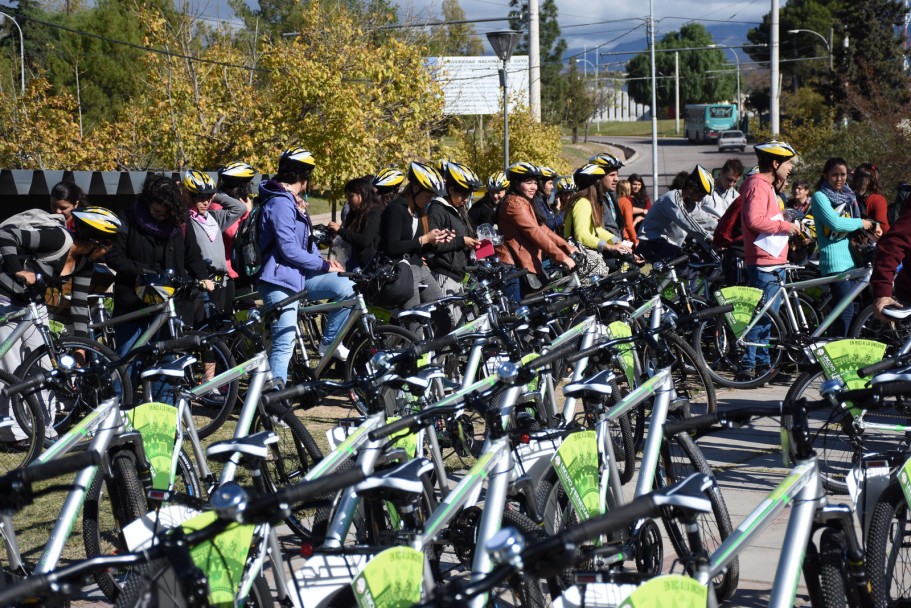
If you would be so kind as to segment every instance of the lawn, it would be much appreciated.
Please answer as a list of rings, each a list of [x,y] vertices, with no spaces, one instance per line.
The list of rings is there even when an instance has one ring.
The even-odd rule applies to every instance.
[[[591,123],[589,130],[589,136],[595,135],[606,136],[634,136],[647,137],[651,135],[651,121],[634,121],[632,122],[601,122],[600,127],[594,122]],[[664,119],[658,121],[658,135],[661,137],[676,137],[674,119]],[[583,137],[584,133],[581,129],[579,135],[580,141]],[[570,135],[569,129],[564,129],[565,135]],[[681,119],[681,132],[682,130],[682,121]]]

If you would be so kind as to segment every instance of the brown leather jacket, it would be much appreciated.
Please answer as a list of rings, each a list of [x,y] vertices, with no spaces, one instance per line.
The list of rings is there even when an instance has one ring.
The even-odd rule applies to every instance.
[[[525,198],[516,194],[508,194],[500,204],[498,210],[498,228],[506,244],[497,247],[497,252],[501,261],[541,274],[543,273],[542,260],[545,255],[557,263],[563,263],[572,250],[569,244],[545,225],[539,223],[530,202]]]

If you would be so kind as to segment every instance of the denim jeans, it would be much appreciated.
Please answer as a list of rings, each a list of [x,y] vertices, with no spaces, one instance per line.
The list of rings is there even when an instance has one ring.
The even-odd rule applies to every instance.
[[[143,332],[149,328],[151,322],[146,320],[137,320],[119,324],[114,327],[117,348],[116,352],[119,357],[125,356],[134,346]],[[151,382],[151,394],[154,401],[163,403],[176,404],[176,396],[170,386],[159,380]],[[134,387],[141,386],[139,375],[140,371],[139,363],[135,360],[127,367]],[[152,339],[153,342],[168,339],[170,335],[165,331],[160,330]],[[158,361],[162,364],[174,361],[175,356],[165,354]]]
[[[272,337],[272,347],[269,357],[269,363],[274,377],[287,381],[289,363],[293,352],[298,301],[284,309],[280,317],[271,325]],[[312,300],[321,300],[340,301],[354,297],[353,282],[333,272],[315,275],[306,279],[307,299]],[[327,345],[332,342],[351,313],[351,309],[341,309],[328,314],[326,329],[322,338],[322,344]],[[295,292],[287,288],[263,281],[259,281],[258,289],[266,306],[276,303],[295,294]]]
[[[785,271],[781,269],[771,272],[761,271],[759,266],[746,266],[747,280],[748,285],[763,290],[762,305],[775,294],[778,286],[778,280],[784,278]],[[768,348],[748,346],[741,362],[743,368],[752,370],[757,366],[761,367],[770,365],[770,354]],[[758,344],[768,344],[771,337],[771,324],[768,317],[764,315],[748,334],[746,340],[751,343]],[[780,296],[769,309],[777,313],[781,305]]]
[[[850,326],[856,311],[856,300],[849,304],[839,317],[830,327],[826,334],[831,337],[848,337]],[[833,305],[837,304],[843,298],[856,286],[857,281],[839,281],[829,285],[832,292],[833,300]]]

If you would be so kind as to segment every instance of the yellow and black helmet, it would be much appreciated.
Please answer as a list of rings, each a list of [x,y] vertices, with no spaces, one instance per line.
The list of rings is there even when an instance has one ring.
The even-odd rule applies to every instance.
[[[589,163],[598,165],[603,167],[610,172],[619,169],[625,165],[614,155],[607,153],[600,153],[589,158]]]
[[[282,152],[279,159],[280,161],[290,161],[295,162],[311,170],[316,166],[316,162],[311,152],[301,147],[292,147]]]
[[[758,165],[754,165],[750,170],[745,173],[744,178],[750,177],[760,172],[760,169]]]
[[[592,163],[588,163],[575,171],[573,175],[573,180],[578,189],[583,190],[591,186],[602,179],[609,172],[604,166]]]
[[[462,190],[473,191],[478,190],[481,186],[480,180],[473,170],[464,165],[449,160],[444,167],[443,176],[448,186]]]
[[[698,163],[695,168],[688,178],[687,183],[701,190],[704,195],[711,193],[714,187],[714,180],[710,172],[700,165]]]
[[[784,161],[794,157],[797,153],[788,143],[776,140],[770,140],[754,146],[754,150],[759,157],[763,156],[770,158]]]
[[[437,170],[431,166],[415,161],[410,163],[407,174],[409,183],[416,185],[420,188],[431,192],[436,196],[443,196],[446,194],[445,185],[443,179]]]
[[[215,184],[211,177],[206,173],[198,170],[186,170],[182,176],[181,183],[192,196],[206,196],[214,194],[216,190]]]
[[[555,185],[557,192],[558,193],[576,192],[576,185],[573,176],[566,176],[560,178]]]
[[[217,173],[220,179],[225,182],[234,185],[244,184],[252,180],[255,175],[255,169],[250,165],[241,161],[229,163],[229,164],[219,169]]]
[[[511,182],[520,182],[530,177],[537,178],[541,175],[538,167],[531,163],[523,161],[510,165],[506,170],[506,177]]]
[[[144,274],[137,277],[135,287],[135,293],[145,304],[150,305],[158,304],[174,296],[175,289],[168,274]]]
[[[505,172],[499,171],[489,176],[487,183],[487,189],[494,192],[508,188],[511,182],[507,178]]]
[[[90,206],[85,208],[78,208],[71,214],[74,221],[74,231],[77,238],[87,239],[106,240],[114,238],[122,229],[122,223],[118,216],[104,207]]]
[[[384,168],[372,179],[372,184],[379,194],[384,194],[398,190],[405,181],[406,177],[404,173],[394,168]]]
[[[445,174],[446,167],[450,160],[446,158],[440,158],[433,167],[442,175],[446,175]]]
[[[559,175],[555,170],[549,167],[545,166],[538,166],[539,173],[541,177],[545,181],[557,178]]]

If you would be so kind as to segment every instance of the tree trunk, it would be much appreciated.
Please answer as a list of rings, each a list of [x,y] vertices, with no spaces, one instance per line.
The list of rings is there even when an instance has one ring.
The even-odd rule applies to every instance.
[[[578,127],[577,125],[573,125],[572,130],[572,143],[577,145],[578,141]]]

